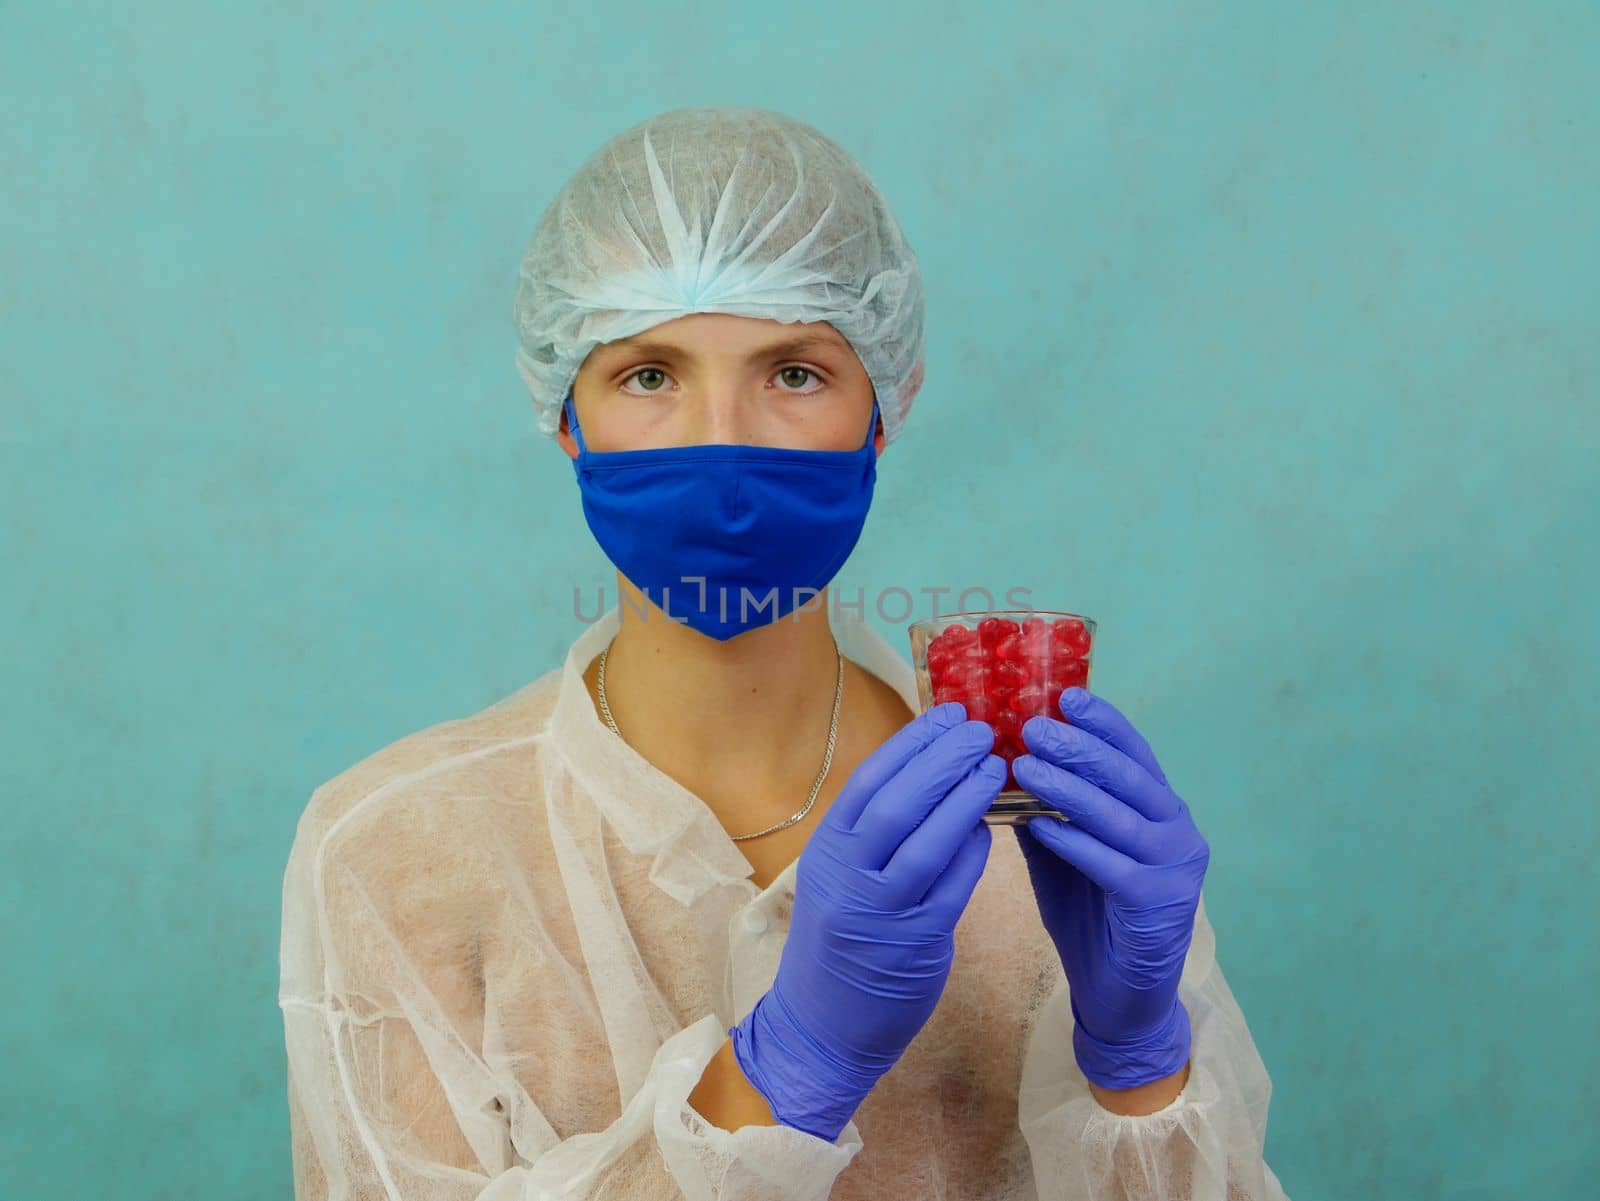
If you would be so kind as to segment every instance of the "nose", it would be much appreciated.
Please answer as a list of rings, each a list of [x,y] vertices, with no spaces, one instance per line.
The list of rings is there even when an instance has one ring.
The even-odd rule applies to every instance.
[[[744,444],[749,443],[754,432],[752,425],[753,407],[734,387],[718,387],[707,390],[692,407],[684,434],[690,444],[704,443],[715,444]]]

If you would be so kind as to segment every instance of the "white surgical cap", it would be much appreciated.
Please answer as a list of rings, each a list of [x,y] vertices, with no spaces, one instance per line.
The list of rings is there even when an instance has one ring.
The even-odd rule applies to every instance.
[[[615,341],[692,312],[717,312],[792,322],[829,322],[851,345],[874,386],[887,443],[896,437],[922,381],[925,309],[918,262],[877,186],[845,150],[810,125],[772,110],[737,105],[669,110],[622,132],[587,159],[542,214],[521,262],[513,311],[519,338],[516,365],[534,400],[541,434],[555,435],[564,401],[584,360],[595,345]]]

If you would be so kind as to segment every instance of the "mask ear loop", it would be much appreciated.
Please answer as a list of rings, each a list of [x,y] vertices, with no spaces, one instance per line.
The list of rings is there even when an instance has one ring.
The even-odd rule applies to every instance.
[[[575,409],[573,394],[570,390],[564,402],[569,421],[569,430],[575,439],[580,454],[587,454],[587,448],[583,440]]]
[[[879,412],[878,402],[874,393],[874,399],[864,444],[861,449],[866,449],[871,446],[875,435]]]

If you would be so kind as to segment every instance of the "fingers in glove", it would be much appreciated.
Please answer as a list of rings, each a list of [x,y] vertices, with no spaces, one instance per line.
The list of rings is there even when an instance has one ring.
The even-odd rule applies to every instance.
[[[983,874],[992,841],[992,835],[988,825],[979,821],[963,839],[959,848],[944,872],[937,877],[921,901],[924,908],[952,912],[964,912],[977,885]]]
[[[1033,839],[1044,849],[1076,867],[1083,875],[1110,895],[1116,896],[1125,892],[1139,871],[1147,869],[1085,831],[1049,817],[1036,817],[1026,823],[1026,832],[1018,835],[1024,843],[1024,856],[1030,859],[1036,853],[1026,846],[1027,839]],[[1013,761],[1013,772],[1016,773],[1016,765],[1023,757]],[[1034,870],[1036,864],[1029,862],[1030,872]]]
[[[949,870],[975,825],[983,825],[982,816],[998,795],[1007,773],[1004,759],[989,753],[955,784],[924,819],[901,843],[883,869],[888,904],[903,907],[917,902],[927,894],[941,874]]]
[[[849,859],[858,866],[873,871],[882,870],[906,838],[946,796],[992,749],[995,734],[986,722],[966,720],[944,732],[906,762],[895,775],[874,794],[857,819],[846,842]]]
[[[1012,771],[1019,787],[1066,815],[1070,823],[1121,854],[1137,862],[1159,862],[1156,852],[1157,829],[1144,816],[1093,784],[1037,755],[1026,754],[1012,760]],[[1046,818],[1053,825],[1063,824]]]
[[[1024,742],[1035,757],[1069,771],[1133,810],[1135,814],[1156,822],[1169,820],[1181,813],[1181,803],[1166,784],[1155,777],[1139,762],[1088,730],[1044,716],[1034,716],[1025,722],[1021,731]]]
[[[1072,687],[1064,690],[1058,699],[1058,707],[1068,722],[1089,732],[1123,753],[1142,767],[1162,785],[1169,783],[1147,741],[1123,714],[1103,698],[1081,687]]]
[[[964,706],[957,702],[946,702],[930,708],[905,725],[860,763],[841,789],[829,808],[825,822],[843,832],[851,829],[875,794],[916,755],[947,731],[967,721]]]

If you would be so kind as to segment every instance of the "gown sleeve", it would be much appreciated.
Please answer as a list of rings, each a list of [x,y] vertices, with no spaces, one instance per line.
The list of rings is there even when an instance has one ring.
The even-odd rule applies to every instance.
[[[853,1121],[834,1144],[787,1126],[749,1126],[730,1132],[709,1124],[686,1101],[726,1035],[715,1013],[706,1015],[662,1042],[642,1083],[609,1126],[560,1137],[520,1090],[507,1088],[482,1052],[483,1041],[460,1016],[474,1011],[472,974],[440,967],[457,959],[472,917],[454,909],[451,889],[418,897],[428,875],[414,867],[387,875],[372,866],[373,833],[350,840],[314,797],[297,831],[284,881],[279,1003],[285,1025],[290,1133],[295,1201],[542,1201],[559,1198],[616,1201],[821,1201],[863,1144]],[[596,1048],[549,1047],[548,1057],[597,1054]],[[408,931],[396,917],[407,911],[429,916]],[[404,906],[388,893],[411,892]]]
[[[1025,1055],[1019,1098],[1019,1123],[1029,1148],[1040,1201],[1288,1201],[1281,1185],[1263,1157],[1271,1084],[1240,1009],[1216,960],[1214,935],[1202,899],[1178,992],[1192,1023],[1191,1074],[1183,1091],[1165,1110],[1132,1117],[1109,1112],[1093,1096],[1072,1052],[1072,1014],[1064,973],[1033,1029]]]

